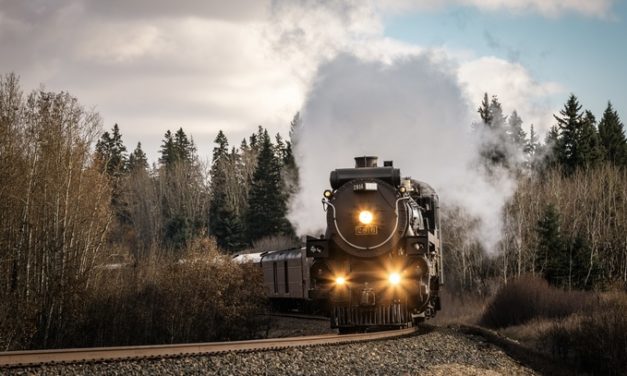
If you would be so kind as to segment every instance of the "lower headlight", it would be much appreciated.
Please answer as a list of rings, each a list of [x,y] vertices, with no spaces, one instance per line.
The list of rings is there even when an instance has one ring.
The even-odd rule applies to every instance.
[[[401,275],[398,273],[391,273],[388,278],[389,281],[391,285],[398,285],[401,281]]]

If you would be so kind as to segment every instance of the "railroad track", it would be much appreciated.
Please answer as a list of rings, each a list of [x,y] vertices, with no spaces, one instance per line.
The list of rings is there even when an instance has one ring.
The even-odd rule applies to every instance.
[[[241,341],[185,344],[121,347],[91,348],[5,352],[0,353],[0,368],[10,368],[30,366],[38,366],[46,364],[58,364],[92,362],[100,362],[145,359],[208,355],[227,352],[272,350],[287,348],[350,343],[392,338],[410,335],[418,331],[419,326],[405,329],[368,333],[341,335],[336,334],[283,338]]]
[[[296,313],[285,313],[273,312],[275,313],[271,313],[263,314],[263,316],[272,317],[278,317],[298,319],[304,320],[319,321],[329,321],[330,319],[329,317],[325,316]]]

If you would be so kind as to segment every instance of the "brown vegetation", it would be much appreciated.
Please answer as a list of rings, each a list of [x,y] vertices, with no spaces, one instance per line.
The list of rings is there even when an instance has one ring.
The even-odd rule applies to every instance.
[[[627,371],[627,296],[624,292],[602,293],[565,291],[548,285],[544,280],[538,278],[524,277],[504,285],[485,308],[479,322],[486,327],[498,328],[501,334],[520,340],[530,346],[573,364],[582,370],[596,374],[622,375]]]
[[[260,270],[253,265],[240,265],[232,262],[230,256],[219,253],[213,239],[196,239],[179,260],[162,257],[145,264],[108,264],[94,269],[90,275],[90,283],[84,291],[78,291],[69,309],[71,313],[64,321],[63,332],[57,333],[53,341],[42,342],[37,335],[37,322],[5,312],[3,318],[9,318],[7,325],[17,326],[12,338],[0,337],[0,343],[6,349],[105,346],[197,342],[251,338],[258,336],[263,323],[258,315],[264,312],[265,304],[262,292],[262,276]],[[32,329],[18,333],[17,329],[25,327]],[[3,303],[5,309],[11,308]]]
[[[523,277],[508,283],[501,288],[486,307],[479,322],[481,325],[492,328],[502,328],[510,326],[523,324],[531,320],[541,318],[562,318],[578,312],[588,310],[591,305],[589,294],[579,291],[565,291],[552,287],[543,279],[531,277]]]
[[[36,91],[23,98],[16,75],[0,76],[0,258],[0,350],[97,345],[139,344],[241,338],[255,332],[254,314],[262,309],[260,273],[250,267],[232,264],[228,256],[220,255],[214,243],[201,235],[206,229],[208,194],[200,163],[171,165],[165,173],[153,176],[145,169],[137,169],[124,177],[108,168],[109,160],[100,158],[92,149],[102,127],[99,115],[83,109],[70,94]],[[113,265],[110,258],[116,253],[128,262]]]
[[[90,333],[80,345],[85,346],[194,342],[250,338],[255,336],[260,324],[257,318],[265,306],[262,290],[262,276],[260,270],[252,265],[239,265],[232,262],[230,257],[219,253],[214,241],[206,238],[195,240],[179,260],[159,260],[150,265],[143,265],[130,270],[102,270],[90,293],[89,309],[85,313],[86,320],[77,327],[77,333]]]
[[[623,293],[612,293],[599,297],[591,308],[570,317],[566,320],[556,321],[540,335],[540,340],[553,355],[558,356],[587,370],[596,374],[623,375],[627,372],[627,295]]]
[[[89,274],[101,254],[111,219],[109,205],[111,194],[106,177],[92,165],[90,147],[100,128],[100,120],[96,114],[86,111],[67,93],[32,92],[24,101],[15,76],[9,75],[0,80],[0,202],[2,214],[0,218],[0,330],[2,337],[0,348],[22,347],[29,342],[26,338],[32,338],[45,346],[56,341],[76,315],[77,298],[89,283]]]

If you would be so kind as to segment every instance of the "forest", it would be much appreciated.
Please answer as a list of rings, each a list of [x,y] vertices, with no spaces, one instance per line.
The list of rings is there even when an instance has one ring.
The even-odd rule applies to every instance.
[[[288,136],[272,135],[261,125],[235,148],[221,130],[216,136],[210,164],[200,161],[193,138],[181,128],[164,133],[158,160],[151,165],[140,143],[128,149],[117,124],[105,131],[99,114],[85,109],[76,98],[67,93],[36,90],[24,95],[16,74],[7,74],[0,81],[0,350],[162,343],[248,338],[260,327],[254,316],[265,309],[259,274],[231,262],[229,256],[238,251],[275,249],[300,244],[287,215],[289,201],[299,190],[299,168],[293,153],[297,128],[304,125],[296,113]],[[557,289],[599,291],[624,290],[627,284],[627,142],[623,123],[610,102],[599,120],[571,94],[555,118],[555,123],[542,142],[531,125],[528,135],[517,111],[505,115],[498,97],[486,93],[477,110],[477,122],[471,126],[481,139],[477,170],[489,177],[504,173],[516,180],[518,189],[502,211],[503,231],[496,255],[485,252],[477,228],[477,218],[470,217],[462,208],[443,205],[447,291],[458,296],[471,293],[490,297],[503,283],[534,275]]]

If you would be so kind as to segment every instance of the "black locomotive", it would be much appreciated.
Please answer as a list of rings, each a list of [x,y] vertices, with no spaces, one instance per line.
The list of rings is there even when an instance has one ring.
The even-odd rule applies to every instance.
[[[374,327],[402,327],[433,317],[440,306],[438,291],[443,281],[442,254],[438,197],[433,189],[425,183],[401,177],[400,170],[393,167],[393,162],[385,162],[382,167],[377,166],[377,157],[355,157],[356,168],[335,169],[330,176],[331,189],[325,191],[322,201],[327,214],[327,233],[319,238],[307,237],[306,256],[313,259],[309,273],[309,298],[329,305],[332,326],[344,332]]]
[[[234,258],[238,262],[253,262],[263,269],[265,293],[276,308],[304,308],[329,314],[332,327],[343,333],[379,327],[404,327],[434,316],[440,306],[438,291],[443,282],[442,257],[438,197],[433,189],[425,183],[401,177],[399,169],[394,168],[392,162],[384,162],[384,167],[377,167],[377,157],[357,157],[355,168],[335,169],[330,176],[331,189],[324,191],[322,202],[327,214],[326,234],[319,238],[307,237],[306,247],[239,255]]]

